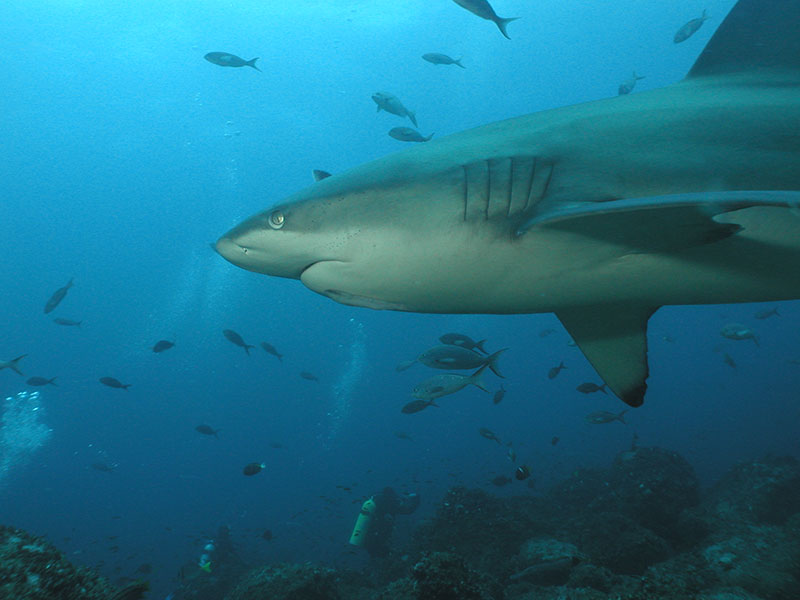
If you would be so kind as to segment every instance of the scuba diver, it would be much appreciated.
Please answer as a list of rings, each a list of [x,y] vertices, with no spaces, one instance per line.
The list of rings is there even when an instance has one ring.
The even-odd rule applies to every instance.
[[[389,545],[396,515],[407,515],[413,513],[418,507],[421,499],[417,493],[399,494],[390,487],[386,487],[383,491],[364,501],[350,538],[350,544],[363,547],[367,550],[371,557],[383,557],[389,553]]]

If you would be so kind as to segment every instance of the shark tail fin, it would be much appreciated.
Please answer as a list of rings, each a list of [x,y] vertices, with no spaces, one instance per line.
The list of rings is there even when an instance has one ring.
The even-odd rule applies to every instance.
[[[616,420],[617,420],[624,424],[627,424],[624,418],[625,413],[627,413],[629,409],[624,409],[616,416]]]
[[[513,21],[518,19],[520,17],[506,18],[497,17],[495,21],[502,35],[508,39],[511,39],[507,33],[506,29],[508,24]]]
[[[465,68],[461,61],[463,58],[464,57],[460,57],[460,58],[453,61],[453,63],[462,68]]]
[[[423,141],[429,141],[435,135],[435,131],[434,133],[432,133],[428,136],[423,138]]]
[[[251,67],[260,72],[262,72],[261,69],[256,66],[256,62],[261,57],[257,57],[245,62],[245,65]]]
[[[416,128],[418,126],[416,118],[416,117],[414,112],[407,110],[406,111],[406,112],[409,118]]]

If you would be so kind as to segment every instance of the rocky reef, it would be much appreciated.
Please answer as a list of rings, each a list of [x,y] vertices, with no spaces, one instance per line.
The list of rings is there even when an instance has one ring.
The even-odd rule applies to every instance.
[[[106,580],[89,569],[75,566],[66,560],[60,551],[43,538],[33,536],[25,531],[6,526],[0,526],[0,598],[19,600],[137,600],[144,597],[148,585],[142,582],[137,582],[118,590],[109,585]]]
[[[690,465],[676,453],[657,448],[636,448],[618,455],[609,469],[582,469],[541,496],[497,498],[481,490],[452,487],[441,500],[433,517],[417,529],[407,545],[372,563],[367,575],[314,564],[277,564],[250,569],[223,591],[215,589],[213,597],[228,600],[523,600],[652,600],[794,600],[800,597],[800,463],[792,457],[769,457],[736,465],[708,490],[702,491]],[[0,598],[132,600],[141,596],[142,589],[116,591],[90,571],[72,566],[50,545],[19,530],[1,528],[0,549],[6,556],[0,564]]]

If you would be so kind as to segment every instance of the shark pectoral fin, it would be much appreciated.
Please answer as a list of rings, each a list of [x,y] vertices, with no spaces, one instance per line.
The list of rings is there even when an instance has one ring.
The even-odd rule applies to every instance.
[[[756,207],[771,207],[794,208],[800,206],[800,191],[721,191],[717,192],[702,192],[582,203],[565,208],[547,211],[532,217],[520,228],[519,235],[534,227],[554,228],[627,247],[633,252],[648,253],[677,251],[720,241],[740,231],[742,227],[735,223],[726,223],[717,219],[720,215],[742,209]]]
[[[658,308],[631,305],[617,306],[606,305],[559,310],[556,314],[570,335],[603,380],[613,392],[627,404],[636,407],[643,403],[648,373],[646,328],[648,319]]]

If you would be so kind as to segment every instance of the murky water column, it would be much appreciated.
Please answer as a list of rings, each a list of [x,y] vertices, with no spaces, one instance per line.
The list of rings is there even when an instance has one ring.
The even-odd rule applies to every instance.
[[[4,483],[11,470],[28,462],[36,450],[46,443],[53,431],[41,421],[44,411],[41,404],[39,392],[35,391],[30,393],[23,391],[13,396],[7,397],[2,405],[2,414],[0,414],[0,487]]]
[[[328,422],[328,432],[323,444],[329,449],[331,443],[335,440],[345,424],[351,412],[351,400],[361,380],[366,362],[366,338],[363,324],[352,318],[349,321],[352,333],[352,339],[349,350],[349,357],[345,366],[338,379],[332,387],[331,402],[331,409],[327,412]]]

